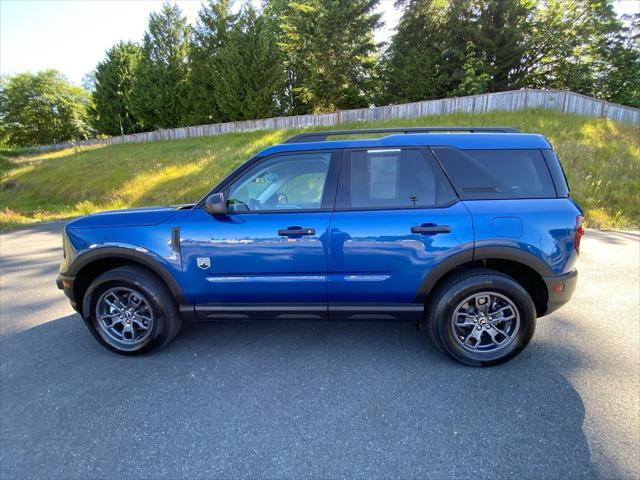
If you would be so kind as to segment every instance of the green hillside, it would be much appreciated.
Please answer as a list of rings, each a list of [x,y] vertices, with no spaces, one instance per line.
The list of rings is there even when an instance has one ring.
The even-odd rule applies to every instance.
[[[5,152],[0,158],[0,228],[7,229],[39,221],[73,217],[101,210],[196,201],[232,169],[266,146],[281,142],[298,131],[280,130],[245,133],[172,141],[71,149],[52,153],[36,154]],[[565,168],[572,190],[572,196],[585,208],[588,225],[592,227],[613,228],[637,228],[640,223],[640,126],[544,111],[528,111],[516,113],[498,112],[482,115],[458,114],[353,125],[344,127],[432,126],[512,126],[527,132],[543,133],[552,142]]]

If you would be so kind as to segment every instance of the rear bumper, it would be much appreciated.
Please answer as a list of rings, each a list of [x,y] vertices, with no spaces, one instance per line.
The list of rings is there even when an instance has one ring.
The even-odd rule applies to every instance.
[[[548,314],[556,310],[565,304],[571,299],[576,287],[578,274],[577,269],[562,275],[547,277],[542,277],[547,287],[548,297],[547,308],[543,315]]]
[[[56,284],[59,289],[63,290],[64,293],[69,299],[72,307],[77,311],[77,307],[74,295],[73,289],[75,280],[74,276],[59,274],[56,279]]]

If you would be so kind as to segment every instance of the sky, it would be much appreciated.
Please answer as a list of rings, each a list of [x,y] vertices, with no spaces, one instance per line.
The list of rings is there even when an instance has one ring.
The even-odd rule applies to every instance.
[[[25,71],[34,72],[54,67],[76,84],[81,84],[84,76],[95,68],[96,64],[104,58],[105,51],[120,40],[140,41],[146,29],[149,13],[161,9],[162,0],[0,0],[0,72],[3,76]],[[387,41],[393,33],[401,13],[394,8],[394,0],[381,0],[378,10],[383,16],[385,27],[375,32],[376,41]],[[195,22],[202,0],[177,0],[178,4],[191,23]],[[640,0],[616,0],[615,6],[618,15],[640,12]]]

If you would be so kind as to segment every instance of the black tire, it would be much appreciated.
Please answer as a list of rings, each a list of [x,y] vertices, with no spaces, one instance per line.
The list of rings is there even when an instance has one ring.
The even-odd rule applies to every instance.
[[[91,332],[101,345],[115,352],[126,355],[134,355],[159,349],[168,344],[177,334],[181,326],[181,318],[175,300],[166,285],[152,272],[143,267],[127,265],[106,272],[100,275],[91,283],[84,297],[83,306],[83,318]],[[144,302],[145,312],[151,319],[151,327],[146,331],[142,331],[140,341],[136,342],[132,340],[128,343],[123,335],[121,340],[112,334],[117,328],[108,329],[98,318],[98,308],[104,308],[104,295],[112,291],[125,291],[132,292],[135,299]]]
[[[456,360],[469,366],[490,366],[502,363],[514,357],[522,351],[532,338],[536,324],[536,312],[534,304],[529,294],[520,284],[510,277],[496,271],[478,268],[465,270],[453,275],[436,288],[428,303],[426,316],[427,332],[436,346]],[[470,351],[461,337],[455,338],[454,314],[461,303],[470,297],[486,292],[493,293],[499,298],[503,298],[512,303],[517,310],[518,324],[509,340],[505,340],[505,346],[494,346],[495,350],[479,351]],[[492,337],[484,336],[485,341]]]

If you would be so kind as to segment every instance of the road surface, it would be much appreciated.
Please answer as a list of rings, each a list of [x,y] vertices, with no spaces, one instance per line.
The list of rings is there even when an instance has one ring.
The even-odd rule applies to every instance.
[[[505,365],[488,369],[467,368],[444,357],[409,324],[356,322],[350,323],[275,321],[188,325],[165,350],[139,358],[120,357],[99,347],[53,283],[61,253],[60,224],[48,224],[0,235],[0,478],[16,478],[315,478],[338,477],[369,478],[640,478],[640,401],[639,234],[589,231],[583,241],[578,289],[570,305],[539,321],[533,341],[523,354]]]

